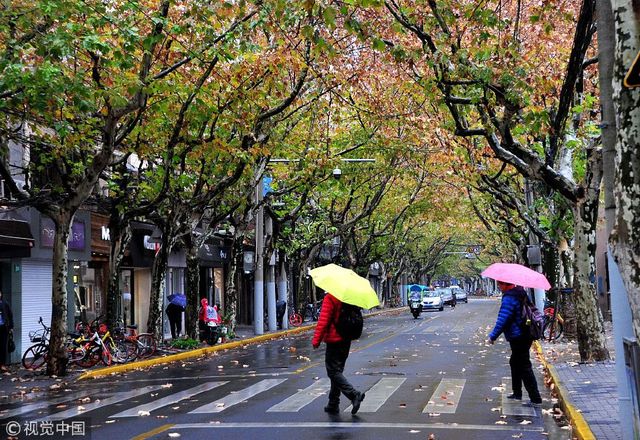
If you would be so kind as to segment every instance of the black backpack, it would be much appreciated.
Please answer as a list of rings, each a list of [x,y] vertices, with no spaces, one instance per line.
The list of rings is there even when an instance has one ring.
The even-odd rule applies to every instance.
[[[527,336],[533,340],[538,340],[543,338],[543,331],[544,317],[537,308],[530,300],[527,295],[522,303],[521,314],[521,328],[524,336]]]
[[[345,303],[342,304],[335,326],[337,331],[342,338],[346,340],[355,340],[361,337],[363,327],[363,317],[360,307]]]

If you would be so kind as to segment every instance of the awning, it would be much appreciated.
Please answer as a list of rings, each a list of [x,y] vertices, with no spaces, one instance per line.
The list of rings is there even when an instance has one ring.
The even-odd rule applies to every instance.
[[[29,223],[25,221],[4,219],[0,219],[0,244],[9,246],[26,247],[30,248],[34,246],[34,239],[31,233]]]

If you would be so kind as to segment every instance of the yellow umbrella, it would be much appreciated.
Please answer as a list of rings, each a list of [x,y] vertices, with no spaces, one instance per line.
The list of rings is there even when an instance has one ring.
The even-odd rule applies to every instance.
[[[334,264],[330,264],[310,270],[310,274],[316,286],[323,289],[331,294],[342,302],[358,306],[367,309],[377,306],[379,302],[377,295],[371,286],[368,280],[358,275],[353,271]]]

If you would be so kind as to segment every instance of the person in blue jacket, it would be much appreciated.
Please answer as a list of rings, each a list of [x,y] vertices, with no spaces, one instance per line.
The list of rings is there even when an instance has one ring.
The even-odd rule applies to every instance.
[[[493,345],[496,339],[503,333],[511,348],[511,356],[509,361],[512,379],[512,392],[507,399],[522,400],[522,388],[523,384],[529,396],[531,405],[538,407],[542,404],[541,397],[530,359],[530,350],[533,340],[522,331],[522,326],[521,310],[527,294],[523,288],[509,283],[497,281],[498,288],[503,292],[502,301],[495,326],[489,335],[488,342]]]

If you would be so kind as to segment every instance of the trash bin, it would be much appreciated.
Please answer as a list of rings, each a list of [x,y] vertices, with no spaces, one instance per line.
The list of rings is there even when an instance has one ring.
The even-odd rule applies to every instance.
[[[276,303],[276,315],[278,328],[283,328],[283,318],[285,314],[286,308],[286,302],[283,300],[278,300]]]
[[[640,438],[640,395],[638,391],[640,390],[640,348],[636,339],[624,337],[623,339],[625,370],[630,391],[631,391],[631,398],[633,406],[633,420],[634,438]]]

